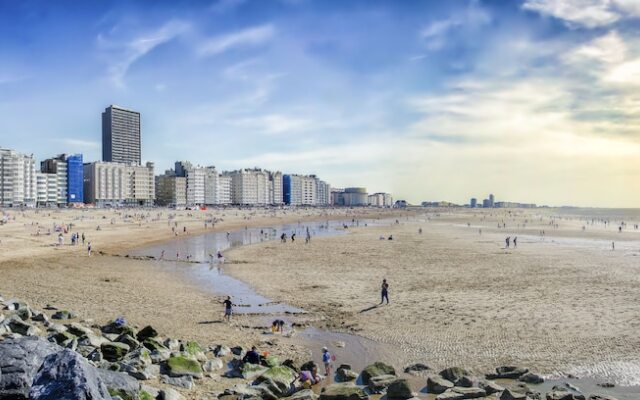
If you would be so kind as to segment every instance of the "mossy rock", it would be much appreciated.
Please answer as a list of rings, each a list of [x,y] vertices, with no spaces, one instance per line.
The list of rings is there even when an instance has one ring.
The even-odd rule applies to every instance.
[[[201,367],[199,363],[195,360],[186,357],[180,356],[176,356],[168,359],[166,363],[168,370],[170,376],[175,377],[187,376],[191,376],[195,378],[203,378],[203,372]]]
[[[58,345],[63,346],[64,346],[74,339],[76,339],[76,336],[66,331],[62,332],[59,332],[54,335],[53,334],[53,338]]]
[[[133,337],[136,337],[136,333],[135,329],[127,325],[117,325],[114,321],[110,321],[109,323],[101,328],[102,333],[123,334],[128,334]]]
[[[155,397],[154,397],[149,393],[143,390],[139,392],[139,400],[155,400]]]
[[[153,338],[149,338],[145,340],[144,340],[142,344],[146,348],[151,351],[159,351],[168,350],[166,347],[157,340]]]
[[[264,359],[264,363],[269,367],[275,367],[280,365],[280,363],[278,357],[274,356],[269,356]]]
[[[241,368],[242,377],[245,379],[253,379],[261,375],[268,370],[268,368],[258,364],[245,363]]]
[[[440,371],[439,375],[443,378],[447,380],[452,382],[456,382],[456,381],[464,376],[470,375],[469,371],[466,370],[460,367],[450,367]]]
[[[183,345],[183,351],[189,354],[194,356],[199,353],[204,352],[203,348],[200,346],[198,342],[194,341],[188,341],[187,343]]]
[[[52,319],[61,320],[65,320],[77,318],[75,314],[67,310],[61,310],[59,311],[58,311],[52,315]]]
[[[371,378],[377,376],[387,375],[391,375],[396,376],[395,369],[391,366],[387,364],[380,362],[376,362],[368,366],[364,369],[361,373],[362,380],[365,385],[368,385]]]
[[[158,336],[158,332],[152,327],[148,325],[138,332],[138,333],[136,337],[138,341],[144,341],[145,339],[154,338]]]
[[[258,382],[264,380],[269,379],[279,384],[283,384],[288,386],[295,381],[296,377],[296,373],[291,369],[287,367],[283,366],[276,366],[270,368],[263,373],[257,380]]]
[[[129,346],[123,343],[115,342],[109,342],[107,343],[103,343],[100,348],[105,360],[112,362],[119,361],[129,352],[130,348]]]
[[[132,349],[136,349],[141,346],[140,345],[140,344],[135,338],[128,334],[123,334],[114,340],[117,342],[123,343],[127,345]]]
[[[140,400],[143,398],[136,393],[132,393],[128,391],[121,389],[108,389],[108,392],[110,396],[114,397],[118,397],[122,399],[123,400]],[[149,397],[144,400],[149,399],[154,399],[151,397]]]
[[[326,386],[320,394],[320,400],[367,400],[370,398],[366,393],[362,387],[355,385],[351,383],[337,383]]]

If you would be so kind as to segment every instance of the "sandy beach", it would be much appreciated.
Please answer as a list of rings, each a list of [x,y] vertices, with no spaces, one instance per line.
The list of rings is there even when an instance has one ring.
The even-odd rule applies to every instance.
[[[216,296],[181,275],[158,267],[157,262],[102,254],[124,254],[133,249],[208,232],[297,223],[304,229],[306,221],[337,219],[352,221],[340,236],[313,237],[308,245],[301,234],[294,243],[275,240],[239,247],[225,254],[224,272],[252,285],[261,296],[307,310],[303,319],[318,329],[352,334],[374,344],[383,358],[400,369],[412,362],[423,362],[436,369],[457,364],[481,373],[502,364],[524,365],[545,374],[576,374],[638,385],[640,339],[636,333],[639,313],[640,232],[629,225],[620,234],[614,221],[608,226],[551,210],[503,211],[442,210],[392,211],[335,209],[283,210],[232,210],[190,211],[156,210],[150,211],[82,210],[9,212],[8,222],[0,227],[0,295],[22,299],[39,308],[51,304],[102,324],[121,315],[136,326],[151,324],[165,336],[196,340],[208,346],[220,343],[247,346],[256,344],[272,353],[302,361],[318,351],[301,337],[289,338],[262,334],[260,327],[269,317],[238,316],[231,324],[222,323],[222,293]],[[230,384],[224,380],[211,380],[184,395],[195,399],[223,389]],[[84,233],[94,246],[94,256],[87,256],[85,245],[70,246],[69,233]],[[385,278],[389,280],[391,305],[379,305],[380,282]],[[75,225],[64,236],[64,246],[57,246],[54,225],[71,224]],[[505,248],[505,237],[517,237],[517,248]],[[365,218],[378,220],[365,227]],[[217,219],[215,227],[203,223]]]
[[[640,268],[640,232],[630,227],[618,234],[617,225],[606,227],[597,223],[581,229],[585,222],[571,216],[551,219],[551,213],[542,211],[466,212],[450,214],[430,212],[417,220],[401,220],[388,226],[351,228],[347,236],[316,239],[307,245],[303,242],[258,244],[233,250],[228,257],[241,262],[227,267],[229,273],[251,284],[270,298],[282,300],[318,315],[327,329],[354,333],[397,349],[395,363],[400,366],[415,361],[425,362],[435,368],[458,365],[484,371],[493,366],[509,364],[525,365],[547,374],[579,373],[584,376],[600,374],[638,385],[640,338],[637,334],[640,294],[638,284]],[[391,304],[378,306],[381,280],[389,280]],[[504,248],[506,236],[517,237],[517,248]],[[616,240],[616,251],[611,251],[611,242]]]

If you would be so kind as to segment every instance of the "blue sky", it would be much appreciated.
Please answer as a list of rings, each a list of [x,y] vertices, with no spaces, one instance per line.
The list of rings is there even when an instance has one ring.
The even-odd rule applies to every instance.
[[[100,159],[100,112],[111,103],[142,112],[143,159],[155,162],[159,173],[181,159],[225,169],[256,166],[296,173],[316,173],[335,186],[365,186],[371,191],[387,191],[411,201],[448,200],[464,203],[472,196],[482,198],[493,192],[500,199],[562,205],[640,207],[640,0],[530,0],[370,1],[325,0],[113,1],[0,1],[0,145],[36,155],[40,159],[63,152],[82,152],[87,160]]]

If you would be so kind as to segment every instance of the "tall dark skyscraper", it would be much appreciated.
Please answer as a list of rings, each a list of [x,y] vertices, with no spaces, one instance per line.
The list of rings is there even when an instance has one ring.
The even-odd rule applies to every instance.
[[[140,122],[140,113],[113,105],[110,105],[102,114],[102,143],[103,161],[116,162],[139,165],[141,164],[141,145]]]

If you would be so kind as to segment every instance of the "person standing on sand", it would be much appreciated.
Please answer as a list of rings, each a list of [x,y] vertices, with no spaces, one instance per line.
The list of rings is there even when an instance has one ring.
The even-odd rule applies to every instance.
[[[91,256],[92,246],[91,247],[91,242],[88,242],[87,248],[87,252],[88,256]]]
[[[225,318],[227,322],[229,322],[232,314],[232,308],[233,304],[230,296],[227,296],[227,298],[223,303],[225,307],[225,309],[224,318]]]
[[[506,247],[507,248],[509,248],[510,244],[510,237],[508,237],[505,239]]]
[[[387,282],[384,278],[381,287],[381,300],[380,304],[383,304],[386,298],[387,305],[388,303],[389,305],[389,301],[388,292],[389,285]]]
[[[517,237],[518,236],[514,237],[513,242],[514,248],[517,248]]]
[[[322,360],[325,367],[325,372],[327,379],[331,379],[331,367],[332,357],[330,353],[329,352],[327,347],[323,347],[322,350]]]

